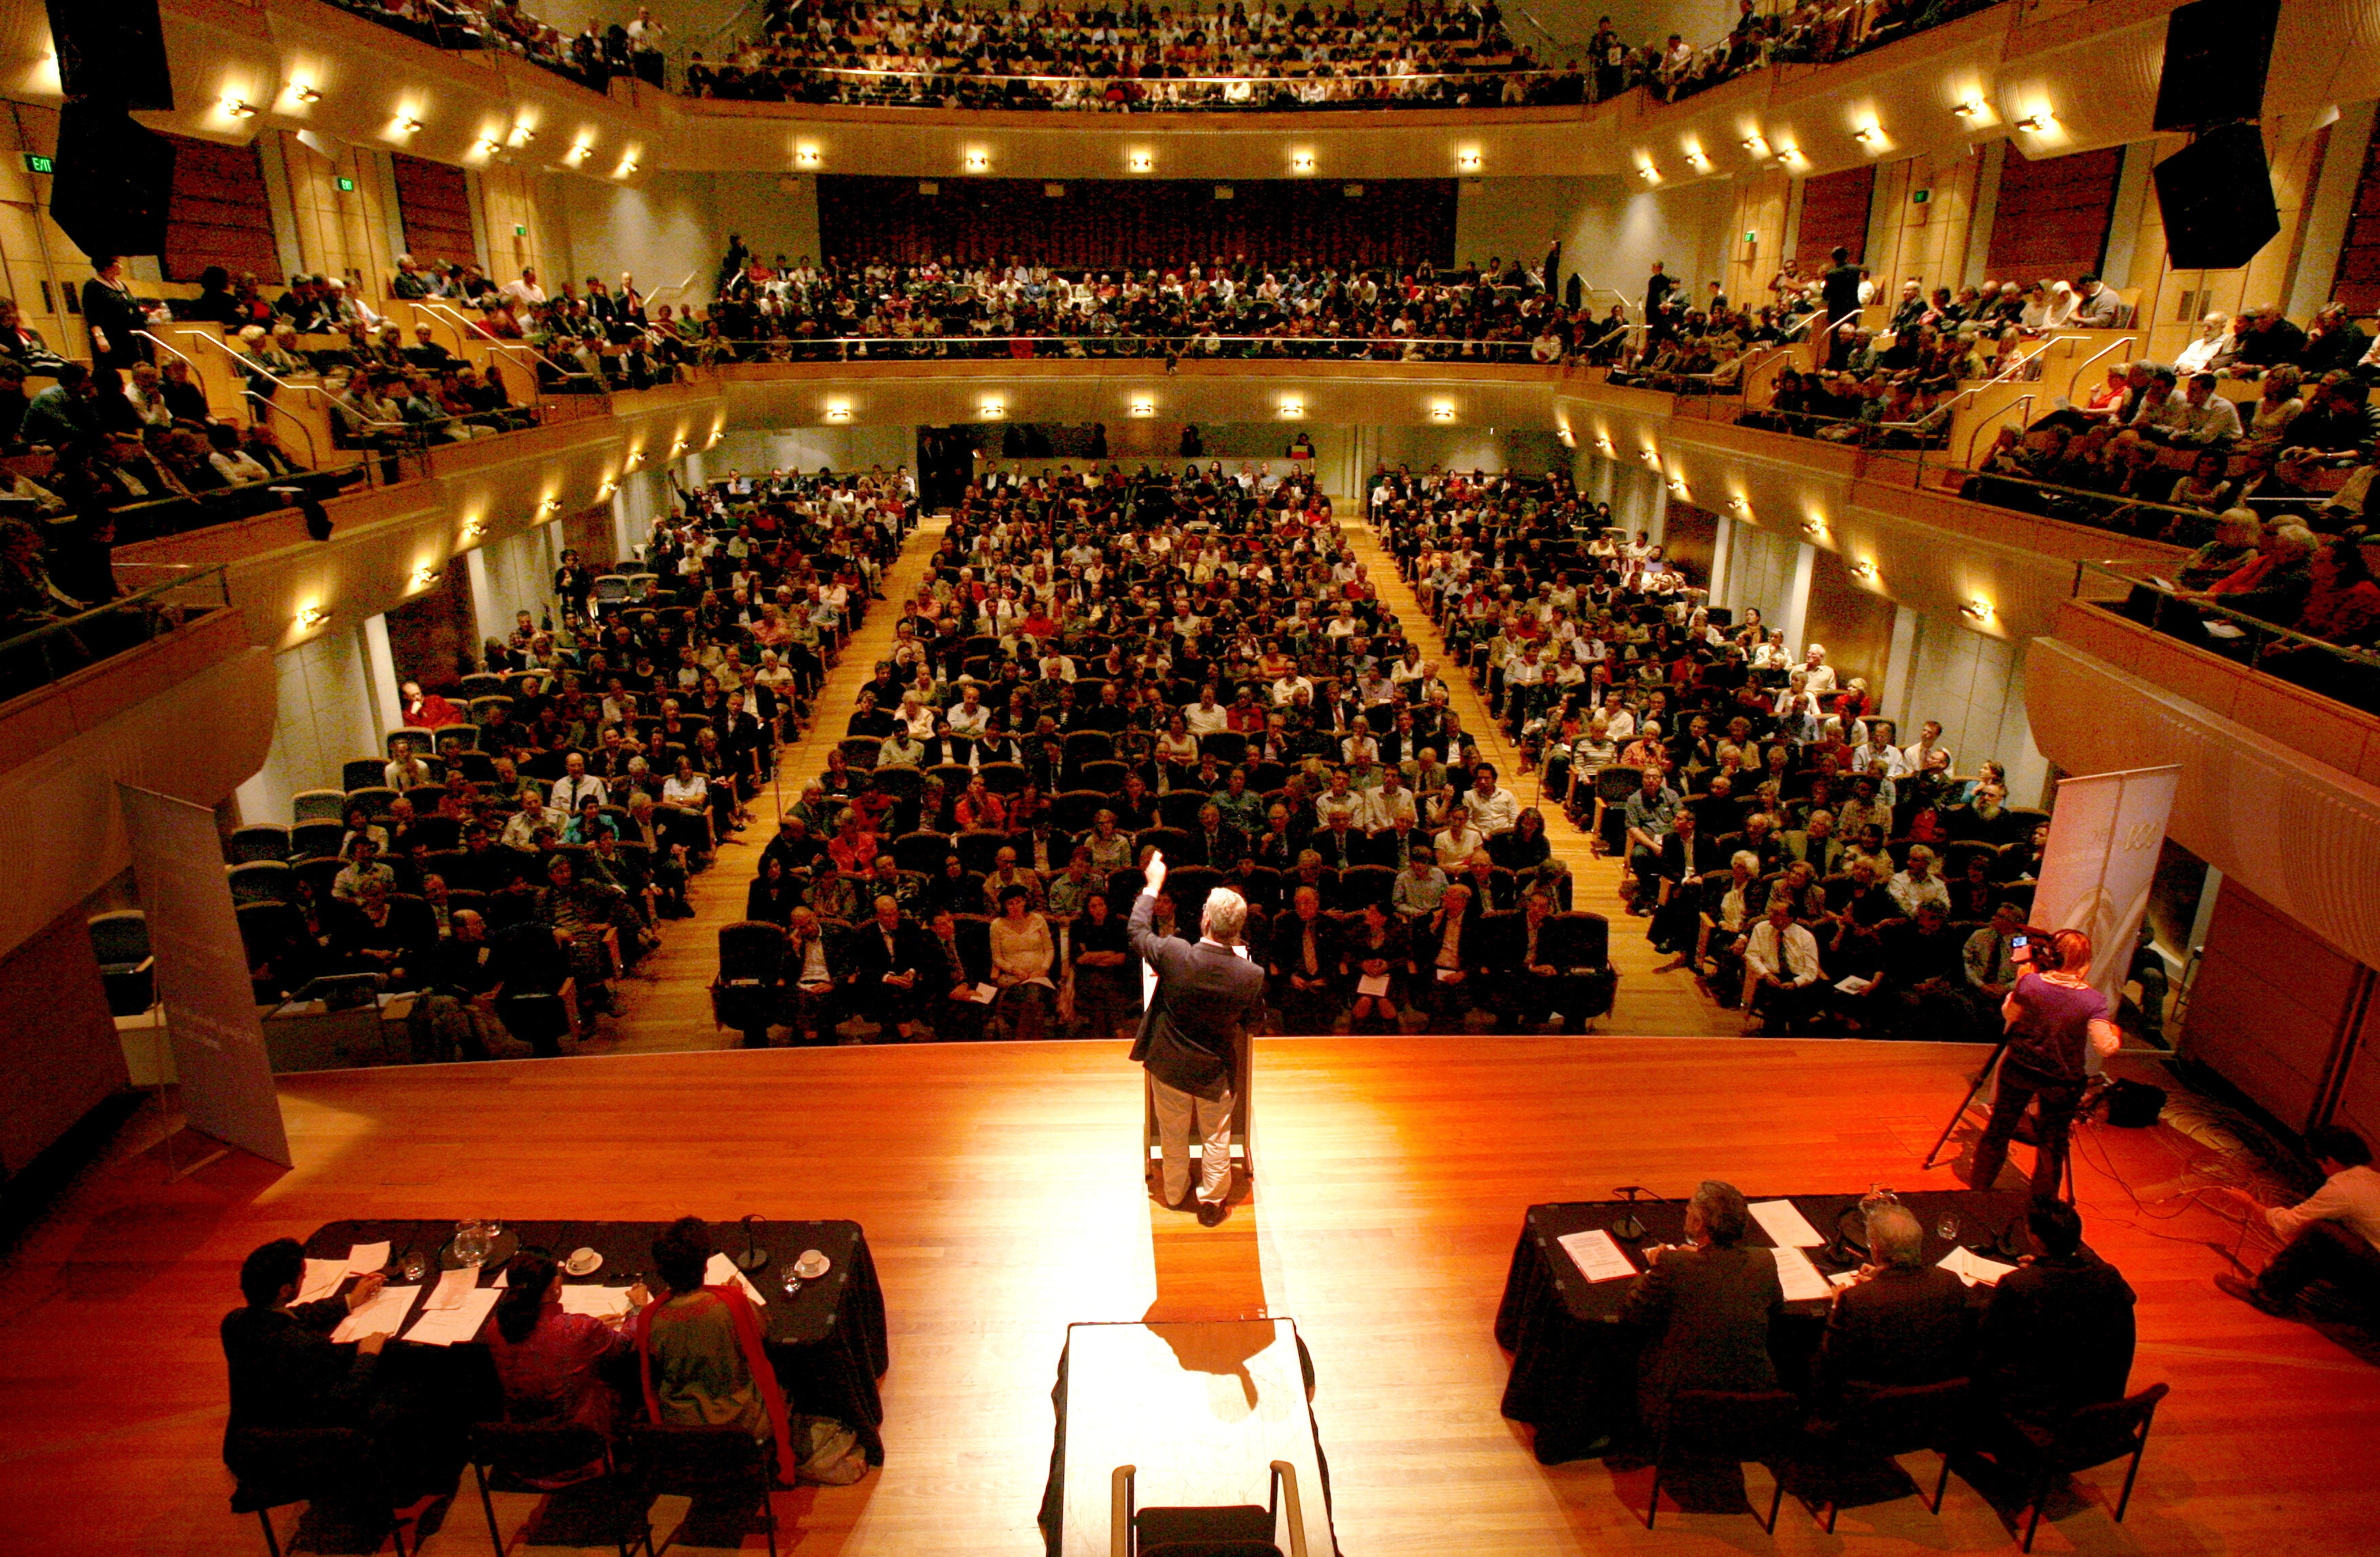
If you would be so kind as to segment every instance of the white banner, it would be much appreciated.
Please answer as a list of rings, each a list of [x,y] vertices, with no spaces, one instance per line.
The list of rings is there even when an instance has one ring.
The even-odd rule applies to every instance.
[[[164,1005],[185,1116],[189,1128],[285,1167],[293,1164],[212,810],[137,786],[118,784],[140,905],[146,916],[157,988]]]
[[[2168,766],[2065,778],[2060,782],[2030,923],[2045,929],[2079,929],[2090,936],[2095,953],[2089,981],[2106,996],[2111,1016],[2118,1008],[2161,850],[2181,770]]]

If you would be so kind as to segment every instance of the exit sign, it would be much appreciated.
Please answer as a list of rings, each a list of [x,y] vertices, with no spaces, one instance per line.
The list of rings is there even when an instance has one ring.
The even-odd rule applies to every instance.
[[[523,224],[516,224],[514,231],[516,237],[527,237],[528,231],[527,225]]]
[[[1753,245],[1756,243],[1756,232],[1753,230],[1746,230],[1743,234],[1742,241],[1747,245]]]
[[[335,187],[339,192],[353,192],[356,189],[356,182],[354,178],[342,176],[335,178]]]
[[[53,159],[47,155],[28,152],[21,154],[26,172],[47,175],[54,174],[55,166]]]
[[[1912,191],[1911,199],[1913,204],[1924,205],[1930,201],[1930,189],[1919,189]]]

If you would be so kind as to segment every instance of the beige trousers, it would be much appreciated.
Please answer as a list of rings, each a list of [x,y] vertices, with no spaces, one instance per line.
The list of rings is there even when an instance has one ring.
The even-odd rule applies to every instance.
[[[1219,1202],[1226,1198],[1230,1185],[1232,1122],[1235,1101],[1228,1089],[1220,1100],[1208,1100],[1173,1088],[1152,1075],[1148,1077],[1161,1152],[1161,1182],[1164,1199],[1171,1205],[1180,1205],[1187,1190],[1192,1127],[1203,1142],[1198,1197],[1201,1201]]]

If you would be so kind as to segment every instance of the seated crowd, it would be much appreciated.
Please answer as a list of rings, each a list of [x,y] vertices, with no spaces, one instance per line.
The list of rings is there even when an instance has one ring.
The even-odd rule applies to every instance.
[[[490,639],[462,705],[409,679],[401,689],[404,724],[386,756],[348,764],[346,790],[299,796],[296,828],[245,829],[232,840],[235,892],[259,1000],[278,1000],[322,974],[376,973],[383,988],[424,991],[412,1019],[418,1058],[483,1057],[501,1028],[541,1052],[556,1052],[552,1001],[515,1004],[510,995],[556,996],[567,981],[582,1013],[611,1009],[610,981],[657,944],[661,920],[686,916],[686,885],[746,823],[783,740],[797,739],[835,652],[865,615],[872,579],[917,517],[905,472],[853,477],[776,474],[733,500],[707,494],[654,529],[640,593],[607,586],[568,553],[553,584],[557,618],[540,626],[524,610],[508,638]],[[310,821],[314,796],[327,797],[344,821]]]
[[[1961,777],[1934,722],[1902,746],[1890,721],[1876,717],[1864,679],[1841,680],[1816,643],[1797,659],[1754,609],[1740,626],[1707,607],[1650,545],[1571,539],[1591,512],[1563,481],[1461,475],[1387,478],[1373,489],[1373,519],[1486,700],[1599,848],[1625,859],[1621,895],[1655,946],[1706,981],[1714,998],[1778,1030],[1938,1038],[1990,1029],[1990,1012],[2013,980],[2008,935],[2022,923],[2047,830],[2043,814],[2008,808],[2006,772],[1988,760]],[[2160,1019],[2143,981],[2143,1019],[2153,1032]]]
[[[853,1016],[905,1035],[923,1023],[941,1037],[1105,1035],[1137,1010],[1141,991],[1123,931],[1149,848],[1170,865],[1158,923],[1193,939],[1206,892],[1228,883],[1250,903],[1246,944],[1271,977],[1271,1004],[1289,1031],[1392,1028],[1414,1008],[1434,1030],[1460,1030],[1475,1011],[1508,1028],[1560,1014],[1576,1024],[1609,1008],[1599,918],[1568,913],[1571,885],[1544,829],[1468,739],[1446,689],[1348,550],[1310,477],[1184,469],[978,479],[957,505],[951,529],[826,768],[784,816],[748,895],[749,918],[785,929],[737,951],[750,925],[723,934],[720,1014],[758,1044],[777,1026],[822,1039]]]
[[[771,3],[763,34],[714,61],[696,53],[687,61],[683,90],[695,96],[860,105],[1116,112],[1488,107],[1583,101],[1586,81],[1576,67],[1552,73],[1507,36],[1496,1],[1410,0],[1390,11],[1376,1],[1366,15],[1353,3],[1219,0],[1211,13],[1148,4],[940,7],[832,0],[796,5]]]
[[[1994,0],[1801,0],[1765,11],[1753,0],[1738,0],[1739,14],[1727,37],[1698,48],[1673,31],[1661,45],[1630,46],[1623,42],[1608,16],[1600,18],[1589,46],[1593,101],[1600,102],[1641,85],[1658,102],[1673,103],[1770,65],[1832,63],[1936,27],[1994,4]]]
[[[667,30],[643,7],[632,21],[601,25],[590,18],[575,37],[529,15],[518,0],[332,0],[344,8],[436,47],[452,50],[504,52],[575,80],[595,91],[606,92],[613,78],[633,78],[658,88],[663,84]]]
[[[1064,267],[1012,255],[1007,262],[950,257],[894,264],[880,257],[766,262],[734,235],[720,271],[719,301],[693,331],[701,361],[816,360],[871,357],[1281,357],[1370,360],[1560,361],[1590,322],[1563,309],[1518,259],[1451,269],[1321,263],[1310,259],[1186,258],[1114,267]]]

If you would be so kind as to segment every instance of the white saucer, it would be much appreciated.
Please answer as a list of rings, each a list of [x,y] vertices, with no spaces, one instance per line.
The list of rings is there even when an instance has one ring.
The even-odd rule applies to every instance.
[[[793,1267],[795,1275],[806,1281],[818,1279],[829,1271],[832,1263],[829,1258],[816,1248],[804,1251]]]
[[[603,1257],[592,1248],[582,1247],[570,1254],[563,1262],[563,1270],[571,1276],[586,1276],[599,1270],[603,1262]]]

